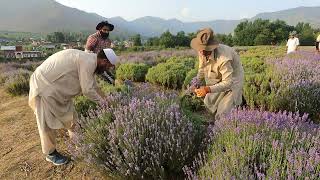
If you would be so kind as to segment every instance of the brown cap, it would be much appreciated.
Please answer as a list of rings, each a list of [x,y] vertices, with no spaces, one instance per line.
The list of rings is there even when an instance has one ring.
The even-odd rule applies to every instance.
[[[210,28],[203,28],[205,29],[201,29],[197,34],[196,38],[192,39],[191,43],[190,44],[191,48],[196,49],[194,50],[200,51],[204,50],[207,51],[211,51],[218,47],[219,43],[215,38],[213,30]]]

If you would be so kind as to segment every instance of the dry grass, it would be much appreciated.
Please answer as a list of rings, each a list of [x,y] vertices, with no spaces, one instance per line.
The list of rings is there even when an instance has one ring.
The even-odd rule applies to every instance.
[[[12,97],[6,93],[3,89],[0,89],[0,179],[102,179],[102,177],[95,171],[90,168],[86,167],[84,163],[80,162],[71,162],[64,166],[56,167],[45,161],[44,157],[41,152],[40,140],[39,137],[35,118],[33,113],[27,103],[28,97],[25,96],[21,97]],[[66,148],[61,135],[58,141],[58,148],[66,152]]]

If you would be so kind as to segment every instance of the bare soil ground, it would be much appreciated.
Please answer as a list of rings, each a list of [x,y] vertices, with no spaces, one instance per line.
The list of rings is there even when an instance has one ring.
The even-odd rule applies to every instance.
[[[32,111],[28,105],[28,96],[16,97],[12,97],[6,93],[3,89],[0,89],[0,179],[77,179],[103,179],[99,173],[91,168],[86,166],[83,162],[79,162],[71,161],[69,164],[57,167],[46,161],[41,151],[40,141],[35,117]],[[58,150],[62,150],[63,153],[67,153],[66,147],[62,133],[60,131],[60,135],[58,139]]]

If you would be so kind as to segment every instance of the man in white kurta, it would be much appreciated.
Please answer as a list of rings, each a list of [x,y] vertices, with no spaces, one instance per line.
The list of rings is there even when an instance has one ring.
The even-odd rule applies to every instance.
[[[229,112],[234,108],[242,103],[242,97],[244,77],[244,71],[239,56],[231,47],[221,44],[214,38],[214,34],[211,28],[206,28],[201,30],[197,35],[197,37],[192,40],[191,45],[192,48],[198,51],[199,55],[199,62],[198,79],[205,79],[206,86],[194,90],[198,97],[205,97],[204,102],[205,105],[208,109],[214,116],[215,119],[219,118],[220,116]]]
[[[319,54],[320,50],[319,52],[320,44],[319,46],[320,42],[320,34],[319,34],[316,39],[316,45],[315,43],[316,49],[316,50]]]
[[[73,104],[72,98],[82,93],[84,95],[94,101],[98,102],[103,100],[102,96],[98,92],[94,75],[97,70],[113,66],[117,58],[111,49],[106,49],[102,52],[98,54],[84,52],[79,50],[71,49],[69,50],[64,50],[52,55],[39,66],[31,76],[30,81],[29,104],[35,113],[41,141],[42,151],[47,156],[46,159],[52,162],[56,165],[59,165],[67,163],[67,159],[56,151],[56,140],[55,130],[64,128],[69,130],[70,136],[72,136],[72,126],[77,117]]]
[[[286,45],[287,47],[287,54],[294,52],[296,52],[298,48],[298,47],[300,44],[299,40],[296,36],[296,32],[294,31],[292,32],[291,32],[288,40]]]

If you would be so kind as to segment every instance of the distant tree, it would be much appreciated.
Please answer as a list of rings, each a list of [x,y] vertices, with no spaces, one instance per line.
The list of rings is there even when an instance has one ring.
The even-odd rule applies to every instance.
[[[47,40],[54,43],[61,43],[65,42],[66,38],[65,40],[65,35],[61,32],[55,32],[52,34],[48,34],[47,36]]]
[[[160,45],[160,41],[159,37],[152,37],[148,39],[145,45],[148,46],[159,46]]]
[[[271,40],[273,44],[285,42],[288,38],[288,34],[295,29],[293,28],[295,27],[288,25],[287,25],[285,21],[277,20],[270,24],[269,28],[271,32]]]
[[[229,46],[233,46],[234,45],[233,40],[233,38],[231,34],[225,35],[227,34],[217,34],[216,37],[220,43],[222,43]]]
[[[252,22],[250,22],[247,20],[243,22],[242,22],[235,28],[234,33],[234,41],[236,45],[245,46],[250,46],[254,45],[254,40],[256,36],[256,33],[253,31],[255,31],[252,26]]]
[[[162,46],[167,47],[165,48],[170,48],[175,47],[175,37],[168,31],[167,31],[163,33],[160,37],[159,45]]]
[[[178,46],[184,47],[189,46],[190,42],[190,40],[188,36],[186,36],[184,31],[180,31],[180,33],[179,31],[175,37],[176,41],[175,39],[175,45]]]
[[[142,46],[141,37],[141,35],[139,34],[137,34],[133,36],[129,39],[133,42],[134,46]]]
[[[242,22],[238,25],[234,31],[234,44],[239,45],[245,45],[249,46],[256,45],[262,45],[279,44],[287,40],[289,32],[293,30],[295,28],[292,26],[287,25],[284,21],[277,20],[273,22],[270,22],[270,20],[266,20],[258,19],[252,22],[246,21]]]
[[[197,34],[197,33],[193,32],[194,33],[188,33],[188,38],[190,42],[193,38],[195,38]]]
[[[298,33],[298,35],[300,42],[301,45],[313,45],[315,40],[316,30],[313,29],[309,23],[307,23],[299,22],[296,26],[295,28]]]

